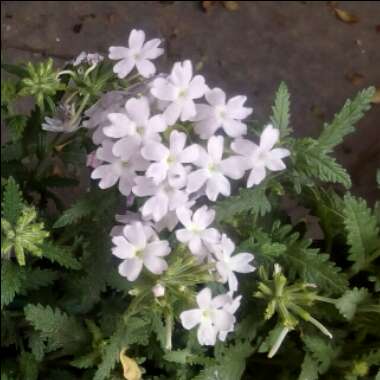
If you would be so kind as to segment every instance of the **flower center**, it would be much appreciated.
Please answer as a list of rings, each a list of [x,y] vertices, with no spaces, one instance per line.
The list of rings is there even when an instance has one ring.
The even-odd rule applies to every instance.
[[[185,98],[187,95],[187,89],[184,89],[180,90],[178,97],[179,96],[181,98]]]
[[[136,129],[136,131],[139,135],[143,135],[145,131],[145,128],[140,126],[141,127],[137,127]]]
[[[166,160],[167,164],[174,164],[175,162],[175,157],[173,155],[169,155]]]
[[[135,250],[135,257],[140,258],[144,257],[143,256],[143,250],[139,249],[137,250]]]
[[[216,172],[218,169],[218,165],[214,163],[210,163],[208,166],[208,170],[211,172]]]
[[[125,160],[121,162],[123,168],[124,168],[128,167],[129,163],[127,160]]]

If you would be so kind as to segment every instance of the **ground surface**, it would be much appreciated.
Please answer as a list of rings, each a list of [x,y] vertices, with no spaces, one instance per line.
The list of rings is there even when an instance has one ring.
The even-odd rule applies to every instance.
[[[268,117],[275,90],[282,79],[287,83],[292,94],[292,124],[298,135],[318,135],[324,120],[329,120],[341,106],[346,98],[354,95],[360,88],[370,85],[380,86],[380,2],[361,1],[339,2],[338,7],[359,17],[358,23],[350,24],[338,20],[328,2],[239,2],[239,9],[229,12],[217,1],[207,13],[202,9],[201,2],[151,2],[147,1],[107,2],[4,1],[1,5],[2,52],[11,61],[36,60],[46,55],[55,57],[59,63],[75,56],[83,50],[106,52],[109,45],[125,44],[129,31],[133,28],[143,28],[151,38],[158,36],[165,39],[166,55],[161,60],[162,68],[167,70],[173,61],[188,58],[201,65],[210,85],[222,87],[231,95],[246,94],[259,119]],[[372,200],[376,199],[375,173],[380,164],[380,105],[375,105],[358,127],[358,131],[347,139],[337,151],[337,159],[347,167],[353,176],[354,192]]]

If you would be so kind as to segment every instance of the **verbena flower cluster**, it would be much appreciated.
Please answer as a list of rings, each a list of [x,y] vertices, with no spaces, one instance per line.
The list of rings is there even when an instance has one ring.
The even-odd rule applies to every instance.
[[[198,325],[198,340],[201,345],[214,345],[217,339],[224,340],[229,332],[233,331],[235,322],[234,315],[240,304],[241,296],[236,295],[239,287],[237,274],[255,271],[252,253],[236,253],[234,242],[214,226],[215,216],[212,203],[231,194],[231,181],[243,180],[248,188],[260,184],[270,171],[279,171],[285,169],[283,159],[291,154],[288,150],[277,146],[279,139],[279,131],[271,125],[266,126],[256,143],[248,138],[246,120],[253,108],[245,107],[246,97],[240,95],[229,98],[221,88],[210,88],[202,75],[195,74],[191,61],[175,62],[169,74],[156,74],[156,69],[152,61],[164,53],[159,39],[146,41],[144,31],[134,30],[130,34],[128,47],[110,47],[109,58],[118,62],[112,68],[119,78],[126,78],[135,68],[143,80],[134,93],[115,91],[108,92],[86,112],[87,119],[84,126],[93,130],[92,140],[98,147],[88,158],[88,165],[93,168],[90,178],[98,180],[101,190],[117,186],[121,194],[127,197],[127,202],[133,202],[135,197],[141,198],[141,206],[138,213],[127,211],[125,215],[117,215],[118,225],[112,230],[113,254],[122,260],[119,266],[119,274],[134,282],[144,269],[155,275],[160,275],[169,268],[166,259],[171,252],[169,241],[160,239],[160,232],[166,229],[174,232],[177,240],[188,247],[189,254],[195,255],[200,264],[208,263],[215,280],[227,285],[226,293],[213,297],[211,289],[206,287],[196,296],[197,308],[183,312],[180,316],[183,327],[190,330]],[[83,53],[75,62],[84,60],[94,66],[103,58]],[[165,294],[165,288],[158,282],[152,290],[156,298]],[[211,202],[210,207],[204,204],[207,199]]]

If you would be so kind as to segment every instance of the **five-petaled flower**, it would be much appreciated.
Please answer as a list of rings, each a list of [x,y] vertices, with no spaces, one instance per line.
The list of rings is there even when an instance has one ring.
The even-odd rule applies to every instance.
[[[164,53],[163,49],[158,47],[161,43],[161,39],[153,39],[145,42],[145,32],[141,30],[137,30],[133,29],[130,34],[128,43],[128,47],[110,47],[109,52],[109,58],[113,60],[121,60],[114,66],[113,71],[117,74],[119,78],[125,78],[133,69],[136,65],[137,70],[141,76],[147,78],[153,75],[157,71],[151,60],[155,59]]]
[[[140,274],[144,266],[151,272],[158,275],[164,272],[167,268],[167,263],[162,257],[167,256],[170,252],[170,247],[168,241],[157,240],[154,232],[151,227],[144,225],[139,221],[130,225],[125,226],[123,230],[123,235],[114,236],[112,241],[115,246],[112,251],[113,255],[124,260],[119,266],[119,273],[130,281],[135,281]]]
[[[251,141],[244,139],[236,139],[231,145],[231,149],[238,154],[244,156],[246,169],[251,170],[247,182],[247,187],[260,184],[266,175],[266,169],[273,171],[280,171],[286,168],[286,167],[282,159],[290,155],[290,151],[283,148],[273,148],[279,139],[279,130],[270,125],[268,125],[261,134],[259,146]]]
[[[184,328],[189,330],[198,325],[197,336],[198,340],[201,345],[214,345],[219,332],[226,332],[233,328],[234,320],[234,316],[229,310],[225,308],[225,305],[230,302],[230,297],[226,294],[219,295],[213,298],[210,288],[205,288],[199,292],[196,298],[198,308],[193,309],[182,312],[180,316],[181,322]]]

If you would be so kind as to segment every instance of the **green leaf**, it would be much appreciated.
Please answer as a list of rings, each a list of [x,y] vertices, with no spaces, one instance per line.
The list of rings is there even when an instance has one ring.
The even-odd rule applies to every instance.
[[[59,348],[63,348],[68,352],[75,352],[80,347],[87,343],[88,336],[86,331],[82,325],[74,317],[70,316],[58,309],[53,309],[49,306],[36,305],[28,304],[24,310],[26,319],[35,329],[41,333],[41,337],[48,340],[48,345],[51,351]]]
[[[297,140],[293,148],[293,153],[292,157],[295,162],[295,167],[299,175],[317,179],[325,182],[340,183],[348,189],[351,185],[351,180],[346,170],[336,162],[334,158],[327,155],[317,143],[315,140],[308,138]]]
[[[347,290],[342,297],[337,300],[335,304],[340,313],[348,320],[352,320],[354,317],[358,307],[361,303],[365,302],[369,297],[368,290],[365,288],[356,288],[351,290]]]
[[[21,139],[23,135],[25,128],[27,125],[27,117],[23,115],[14,115],[14,116],[7,118],[6,124],[8,129],[10,133],[10,137],[13,142],[15,142]]]
[[[76,259],[67,247],[60,246],[51,242],[46,241],[41,245],[42,251],[42,256],[54,263],[56,263],[63,267],[67,269],[72,269],[76,270],[81,268],[81,265],[77,258]]]
[[[20,360],[20,367],[22,378],[24,380],[36,380],[38,379],[39,371],[38,364],[36,360],[32,354],[25,351],[21,353]]]
[[[306,348],[310,353],[315,362],[318,363],[318,372],[323,375],[330,367],[333,361],[338,353],[336,349],[328,342],[323,338],[317,335],[304,335],[302,338]]]
[[[273,116],[272,114],[271,120],[274,127],[280,129],[281,138],[285,137],[289,134],[290,130],[289,126],[290,112],[290,98],[287,86],[283,81],[279,87],[277,91],[273,107],[272,108]]]
[[[28,345],[32,353],[37,361],[42,361],[43,358],[45,354],[46,348],[46,344],[45,339],[41,337],[40,333],[36,332],[33,332],[29,334]]]
[[[306,353],[301,368],[301,372],[298,378],[298,380],[316,380],[319,378],[318,369],[318,365],[308,353]]]
[[[354,100],[347,100],[341,111],[337,114],[335,116],[332,122],[324,125],[324,128],[318,140],[318,144],[322,147],[325,152],[331,152],[334,147],[342,142],[343,138],[348,134],[354,131],[354,125],[362,118],[364,114],[370,107],[371,101],[375,92],[373,86],[358,93]]]
[[[25,281],[25,272],[18,266],[13,263],[9,260],[2,260],[1,269],[1,310],[5,306],[9,305],[13,300],[16,295],[21,292],[23,285]]]
[[[271,208],[271,205],[266,195],[266,189],[263,184],[252,189],[240,189],[239,195],[229,197],[220,201],[216,202],[215,206],[216,214],[216,220],[218,223],[222,222],[224,223],[232,221],[235,216],[241,213],[246,212],[257,215],[262,216],[269,212]]]
[[[343,219],[347,235],[347,241],[350,247],[348,259],[353,262],[353,269],[355,273],[367,268],[374,260],[380,256],[380,240],[379,229],[376,218],[366,204],[365,200],[348,195],[344,196]]]
[[[2,205],[2,216],[10,223],[14,225],[17,221],[21,214],[21,212],[24,206],[22,195],[18,185],[14,179],[11,176],[7,181],[5,188]]]
[[[25,271],[25,290],[28,291],[36,290],[53,284],[59,277],[59,272],[48,269],[32,268],[34,269],[29,269]]]
[[[96,372],[93,380],[107,380],[111,372],[115,367],[119,359],[119,354],[121,350],[129,345],[136,343],[141,344],[148,344],[149,338],[151,331],[149,324],[151,320],[142,318],[132,317],[125,321],[120,321],[120,322],[115,332],[109,340],[108,344],[104,347],[104,351],[102,357],[103,359]]]

